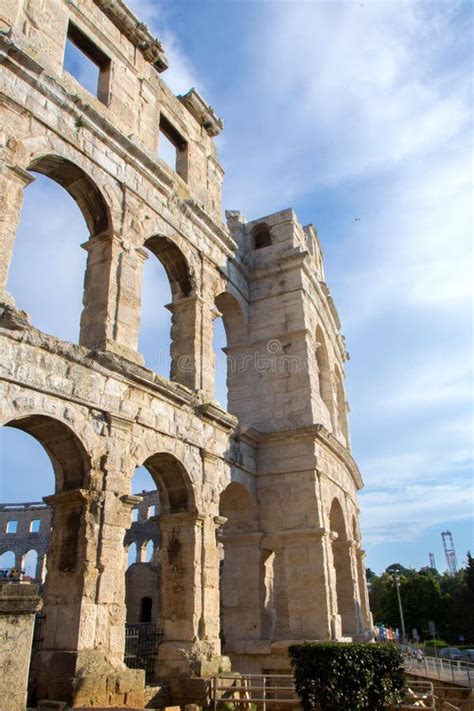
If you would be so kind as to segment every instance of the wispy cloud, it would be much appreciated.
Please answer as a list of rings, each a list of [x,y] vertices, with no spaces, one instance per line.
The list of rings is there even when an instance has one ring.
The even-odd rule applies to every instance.
[[[437,521],[442,523],[443,527],[457,521],[472,520],[474,513],[474,504],[472,496],[466,495],[466,482],[433,485],[432,487],[410,486],[398,492],[365,491],[361,497],[361,517],[366,547],[386,543],[414,541]]]

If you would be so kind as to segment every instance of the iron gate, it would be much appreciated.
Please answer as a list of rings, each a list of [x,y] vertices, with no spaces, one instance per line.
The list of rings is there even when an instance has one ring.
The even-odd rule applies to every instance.
[[[136,669],[144,669],[147,682],[153,677],[154,667],[154,660],[157,646],[163,641],[163,631],[157,630],[155,624],[151,623],[141,623],[131,624],[127,623],[125,627],[125,651],[124,662],[129,668]]]

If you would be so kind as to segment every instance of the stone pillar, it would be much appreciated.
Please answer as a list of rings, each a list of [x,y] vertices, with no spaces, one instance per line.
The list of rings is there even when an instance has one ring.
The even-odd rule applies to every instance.
[[[341,617],[342,629],[342,635],[353,637],[358,634],[359,628],[357,623],[356,604],[356,584],[354,579],[351,550],[352,550],[352,541],[344,540],[337,538],[333,543],[334,566],[336,575],[336,583],[338,612]]]
[[[189,296],[177,299],[166,307],[172,312],[171,341],[171,379],[194,390],[200,388],[200,376],[201,368],[199,346],[201,335],[201,299],[193,293]]]
[[[0,293],[0,300],[5,298],[5,294],[8,278],[8,274],[13,252],[16,234],[23,202],[23,190],[35,179],[32,175],[20,167],[12,165],[4,165],[0,173]]]
[[[26,707],[29,670],[35,618],[35,614],[40,607],[41,601],[38,595],[38,586],[30,583],[18,583],[0,582],[0,690],[0,711],[24,711]]]
[[[159,609],[158,618],[164,634],[164,639],[158,650],[156,669],[156,677],[161,678],[168,676],[181,676],[191,673],[200,675],[199,652],[199,628],[202,615],[201,567],[202,557],[202,529],[204,517],[193,512],[162,514],[158,517],[160,536],[159,563],[160,572],[159,581]]]
[[[365,565],[364,561],[365,557],[365,551],[357,547],[355,552],[357,571],[358,586],[360,607],[362,623],[362,631],[365,636],[370,636],[372,632],[373,626],[372,613],[371,615],[369,601],[368,590],[365,573]]]
[[[164,633],[164,640],[158,649],[156,672],[158,678],[183,676],[191,674],[204,677],[216,672],[221,662],[219,634],[218,581],[218,551],[215,532],[217,525],[213,516],[206,516],[192,512],[163,514],[157,517],[160,533],[159,566],[160,571],[159,582],[160,586],[158,619]]]
[[[40,584],[43,582],[44,574],[46,563],[46,555],[44,554],[42,555],[38,555],[37,563],[36,568],[35,574],[35,578]]]
[[[233,652],[234,642],[246,640],[257,640],[261,638],[262,631],[263,586],[263,573],[262,552],[259,548],[263,533],[224,534],[219,539],[224,547],[224,558],[221,583],[221,595],[223,634],[226,652]]]
[[[73,706],[143,706],[144,671],[127,669],[123,663],[125,611],[124,596],[125,553],[123,545],[124,530],[130,522],[132,508],[135,504],[135,497],[120,498],[112,492],[100,492],[76,489],[47,497],[43,500],[52,508],[52,537],[48,554],[48,572],[45,585],[43,640],[42,648],[35,657],[35,681],[37,698],[66,701]]]
[[[290,593],[291,595],[289,570],[287,569],[289,556],[287,549],[285,535],[284,533],[279,532],[265,535],[262,539],[261,546],[266,556],[273,554],[272,567],[273,565],[273,600],[272,641],[281,641],[290,639]],[[264,574],[262,558],[261,576]],[[260,604],[260,608],[263,612],[263,599]]]
[[[142,366],[144,358],[137,352],[140,317],[140,299],[142,263],[147,257],[146,251],[125,245],[120,235],[109,233],[105,233],[93,237],[82,245],[88,254],[84,293],[84,307],[81,319],[80,344],[94,350],[109,350]]]
[[[306,639],[311,640],[327,639],[331,637],[330,622],[330,609],[331,605],[329,585],[327,578],[328,561],[327,557],[326,532],[324,528],[310,528],[284,533],[284,559],[286,574],[288,605],[288,639]]]

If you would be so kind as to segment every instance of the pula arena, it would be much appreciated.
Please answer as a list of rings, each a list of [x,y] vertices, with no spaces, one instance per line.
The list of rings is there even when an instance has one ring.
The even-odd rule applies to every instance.
[[[156,619],[165,634],[156,654],[156,680],[169,683],[175,701],[193,700],[207,678],[221,669],[268,672],[288,668],[287,646],[295,640],[368,639],[371,629],[358,518],[357,493],[363,482],[351,454],[344,383],[344,365],[347,355],[336,309],[324,280],[322,254],[314,226],[302,226],[290,208],[248,223],[239,211],[226,211],[227,225],[221,223],[222,170],[213,141],[223,124],[195,89],[176,97],[160,77],[168,64],[161,44],[120,0],[5,0],[0,4],[1,100],[0,280],[1,424],[32,434],[50,456],[57,490],[45,499],[53,514],[44,595],[43,645],[33,661],[37,698],[67,701],[72,706],[141,706],[144,696],[144,672],[124,666],[126,534],[139,499],[130,493],[134,469],[144,464],[158,487],[160,499]],[[36,173],[46,175],[67,190],[81,210],[89,231],[79,345],[40,332],[5,290],[24,191]],[[142,266],[148,255],[162,261],[172,291],[171,372],[168,380],[145,368],[137,348]],[[228,364],[228,411],[214,403],[213,320],[221,314],[226,328]],[[62,67],[67,38],[99,67],[96,97]],[[160,136],[165,136],[176,149],[175,171],[157,157]]]

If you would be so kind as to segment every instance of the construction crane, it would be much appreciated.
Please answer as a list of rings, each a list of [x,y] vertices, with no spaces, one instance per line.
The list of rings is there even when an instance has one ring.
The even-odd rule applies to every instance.
[[[450,531],[445,531],[441,533],[442,538],[444,550],[448,568],[448,573],[451,575],[455,575],[458,570],[458,566],[456,554],[454,546],[453,539],[452,535]]]
[[[429,553],[430,568],[434,570],[436,570],[436,566],[434,554],[433,553]]]

